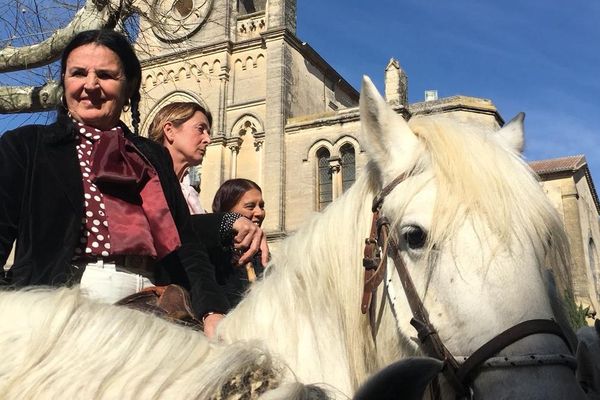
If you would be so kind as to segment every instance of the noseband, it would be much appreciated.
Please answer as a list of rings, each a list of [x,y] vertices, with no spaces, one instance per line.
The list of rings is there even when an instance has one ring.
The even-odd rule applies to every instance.
[[[401,174],[382,189],[374,199],[372,205],[372,220],[370,236],[365,241],[363,264],[365,269],[363,297],[361,305],[362,314],[369,312],[371,327],[374,339],[376,334],[375,311],[373,296],[386,275],[387,257],[391,257],[394,263],[412,313],[410,324],[416,329],[419,346],[427,356],[441,360],[445,364],[442,371],[458,398],[470,398],[472,394],[471,384],[477,372],[484,366],[502,366],[563,364],[575,369],[577,360],[571,355],[556,354],[544,355],[527,355],[512,357],[493,357],[509,345],[529,336],[539,334],[552,334],[562,339],[572,353],[573,351],[561,328],[553,319],[534,319],[521,322],[499,334],[483,345],[460,364],[443,343],[429,319],[427,311],[415,287],[410,274],[401,256],[398,244],[389,233],[390,223],[381,212],[384,200],[398,184],[406,180],[407,174]],[[433,384],[434,398],[441,398],[438,384]],[[393,313],[396,319],[398,314],[391,298]]]

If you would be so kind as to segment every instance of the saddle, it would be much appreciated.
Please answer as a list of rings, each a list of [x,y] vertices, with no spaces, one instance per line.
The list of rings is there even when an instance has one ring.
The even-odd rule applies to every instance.
[[[134,309],[153,314],[172,322],[190,327],[197,330],[202,330],[203,326],[202,321],[197,318],[192,310],[190,296],[186,289],[178,285],[171,284],[166,286],[154,286],[143,289],[116,302],[115,305],[125,306]]]

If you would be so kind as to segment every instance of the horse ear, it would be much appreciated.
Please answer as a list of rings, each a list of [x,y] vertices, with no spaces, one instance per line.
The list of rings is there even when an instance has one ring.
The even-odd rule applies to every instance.
[[[411,155],[418,144],[418,140],[402,116],[395,112],[386,102],[379,93],[369,77],[363,76],[362,86],[360,98],[360,108],[361,128],[363,136],[361,143],[367,151],[370,159],[374,160],[380,171],[391,171],[391,166],[395,172],[407,168],[403,163],[407,163],[412,159]]]
[[[524,146],[524,123],[525,113],[520,112],[500,129],[494,134],[499,142],[517,153],[522,153]]]

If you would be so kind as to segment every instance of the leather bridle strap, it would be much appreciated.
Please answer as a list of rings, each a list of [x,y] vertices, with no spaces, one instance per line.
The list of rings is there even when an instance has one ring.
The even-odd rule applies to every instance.
[[[462,395],[466,394],[467,389],[461,380],[457,377],[456,372],[459,368],[458,362],[442,342],[437,332],[429,320],[428,314],[419,296],[405,264],[400,255],[399,248],[394,239],[388,236],[388,227],[382,230],[383,240],[391,242],[388,252],[391,256],[395,265],[413,316],[410,322],[417,332],[421,347],[428,356],[438,359],[444,362],[444,367],[442,371],[447,380],[451,384],[458,395]]]
[[[379,253],[380,243],[379,238],[381,229],[380,212],[381,207],[386,196],[400,183],[406,178],[407,174],[403,173],[398,176],[381,190],[374,198],[372,204],[372,219],[371,228],[369,236],[365,241],[363,257],[363,267],[365,268],[364,279],[363,295],[361,303],[361,312],[365,315],[372,302],[373,294],[384,278],[386,268],[387,244],[387,240],[383,246],[383,259]]]
[[[574,352],[570,344],[559,325],[554,320],[540,319],[535,319],[522,322],[504,331],[483,345],[472,354],[460,367],[456,373],[456,375],[460,382],[467,382],[471,379],[476,368],[505,348],[514,343],[526,337],[537,334],[551,334],[557,336],[563,340],[571,352]]]
[[[374,213],[380,210],[384,200],[391,192],[399,184],[405,180],[408,175],[407,173],[403,173],[399,175],[382,189],[375,197],[372,204],[372,212]]]
[[[372,297],[374,292],[382,281],[385,274],[385,260],[380,260],[379,248],[377,239],[379,234],[378,224],[379,216],[379,212],[378,211],[373,214],[370,236],[365,240],[365,244],[363,256],[363,267],[365,268],[363,294],[361,305],[361,311],[364,315],[372,303]]]
[[[428,356],[444,361],[443,374],[458,396],[467,396],[469,392],[469,382],[473,377],[474,372],[488,359],[495,355],[508,346],[526,337],[536,334],[552,334],[561,338],[572,352],[573,351],[561,328],[555,321],[538,319],[521,322],[498,335],[476,350],[460,367],[457,361],[445,346],[430,321],[427,312],[421,299],[418,294],[410,275],[400,253],[399,247],[396,242],[389,234],[389,222],[379,214],[385,197],[400,183],[406,178],[406,174],[401,174],[383,188],[373,200],[372,209],[373,214],[370,235],[365,244],[363,264],[365,268],[365,279],[363,297],[361,308],[364,315],[371,304],[372,295],[383,279],[387,263],[387,255],[391,256],[393,260],[413,316],[410,322],[417,331],[421,347]]]

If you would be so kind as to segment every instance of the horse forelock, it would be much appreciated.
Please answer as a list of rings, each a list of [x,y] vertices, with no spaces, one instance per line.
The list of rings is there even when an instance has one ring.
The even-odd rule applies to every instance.
[[[547,197],[535,175],[521,157],[502,146],[495,140],[490,129],[482,126],[458,122],[450,116],[442,115],[415,117],[409,121],[410,127],[423,144],[427,155],[427,163],[436,181],[437,197],[434,208],[430,236],[430,244],[441,243],[454,235],[467,218],[482,223],[491,229],[504,248],[510,249],[516,239],[529,246],[533,244],[540,263],[548,251],[555,251],[553,259],[562,271],[568,252],[567,239],[559,216]]]

